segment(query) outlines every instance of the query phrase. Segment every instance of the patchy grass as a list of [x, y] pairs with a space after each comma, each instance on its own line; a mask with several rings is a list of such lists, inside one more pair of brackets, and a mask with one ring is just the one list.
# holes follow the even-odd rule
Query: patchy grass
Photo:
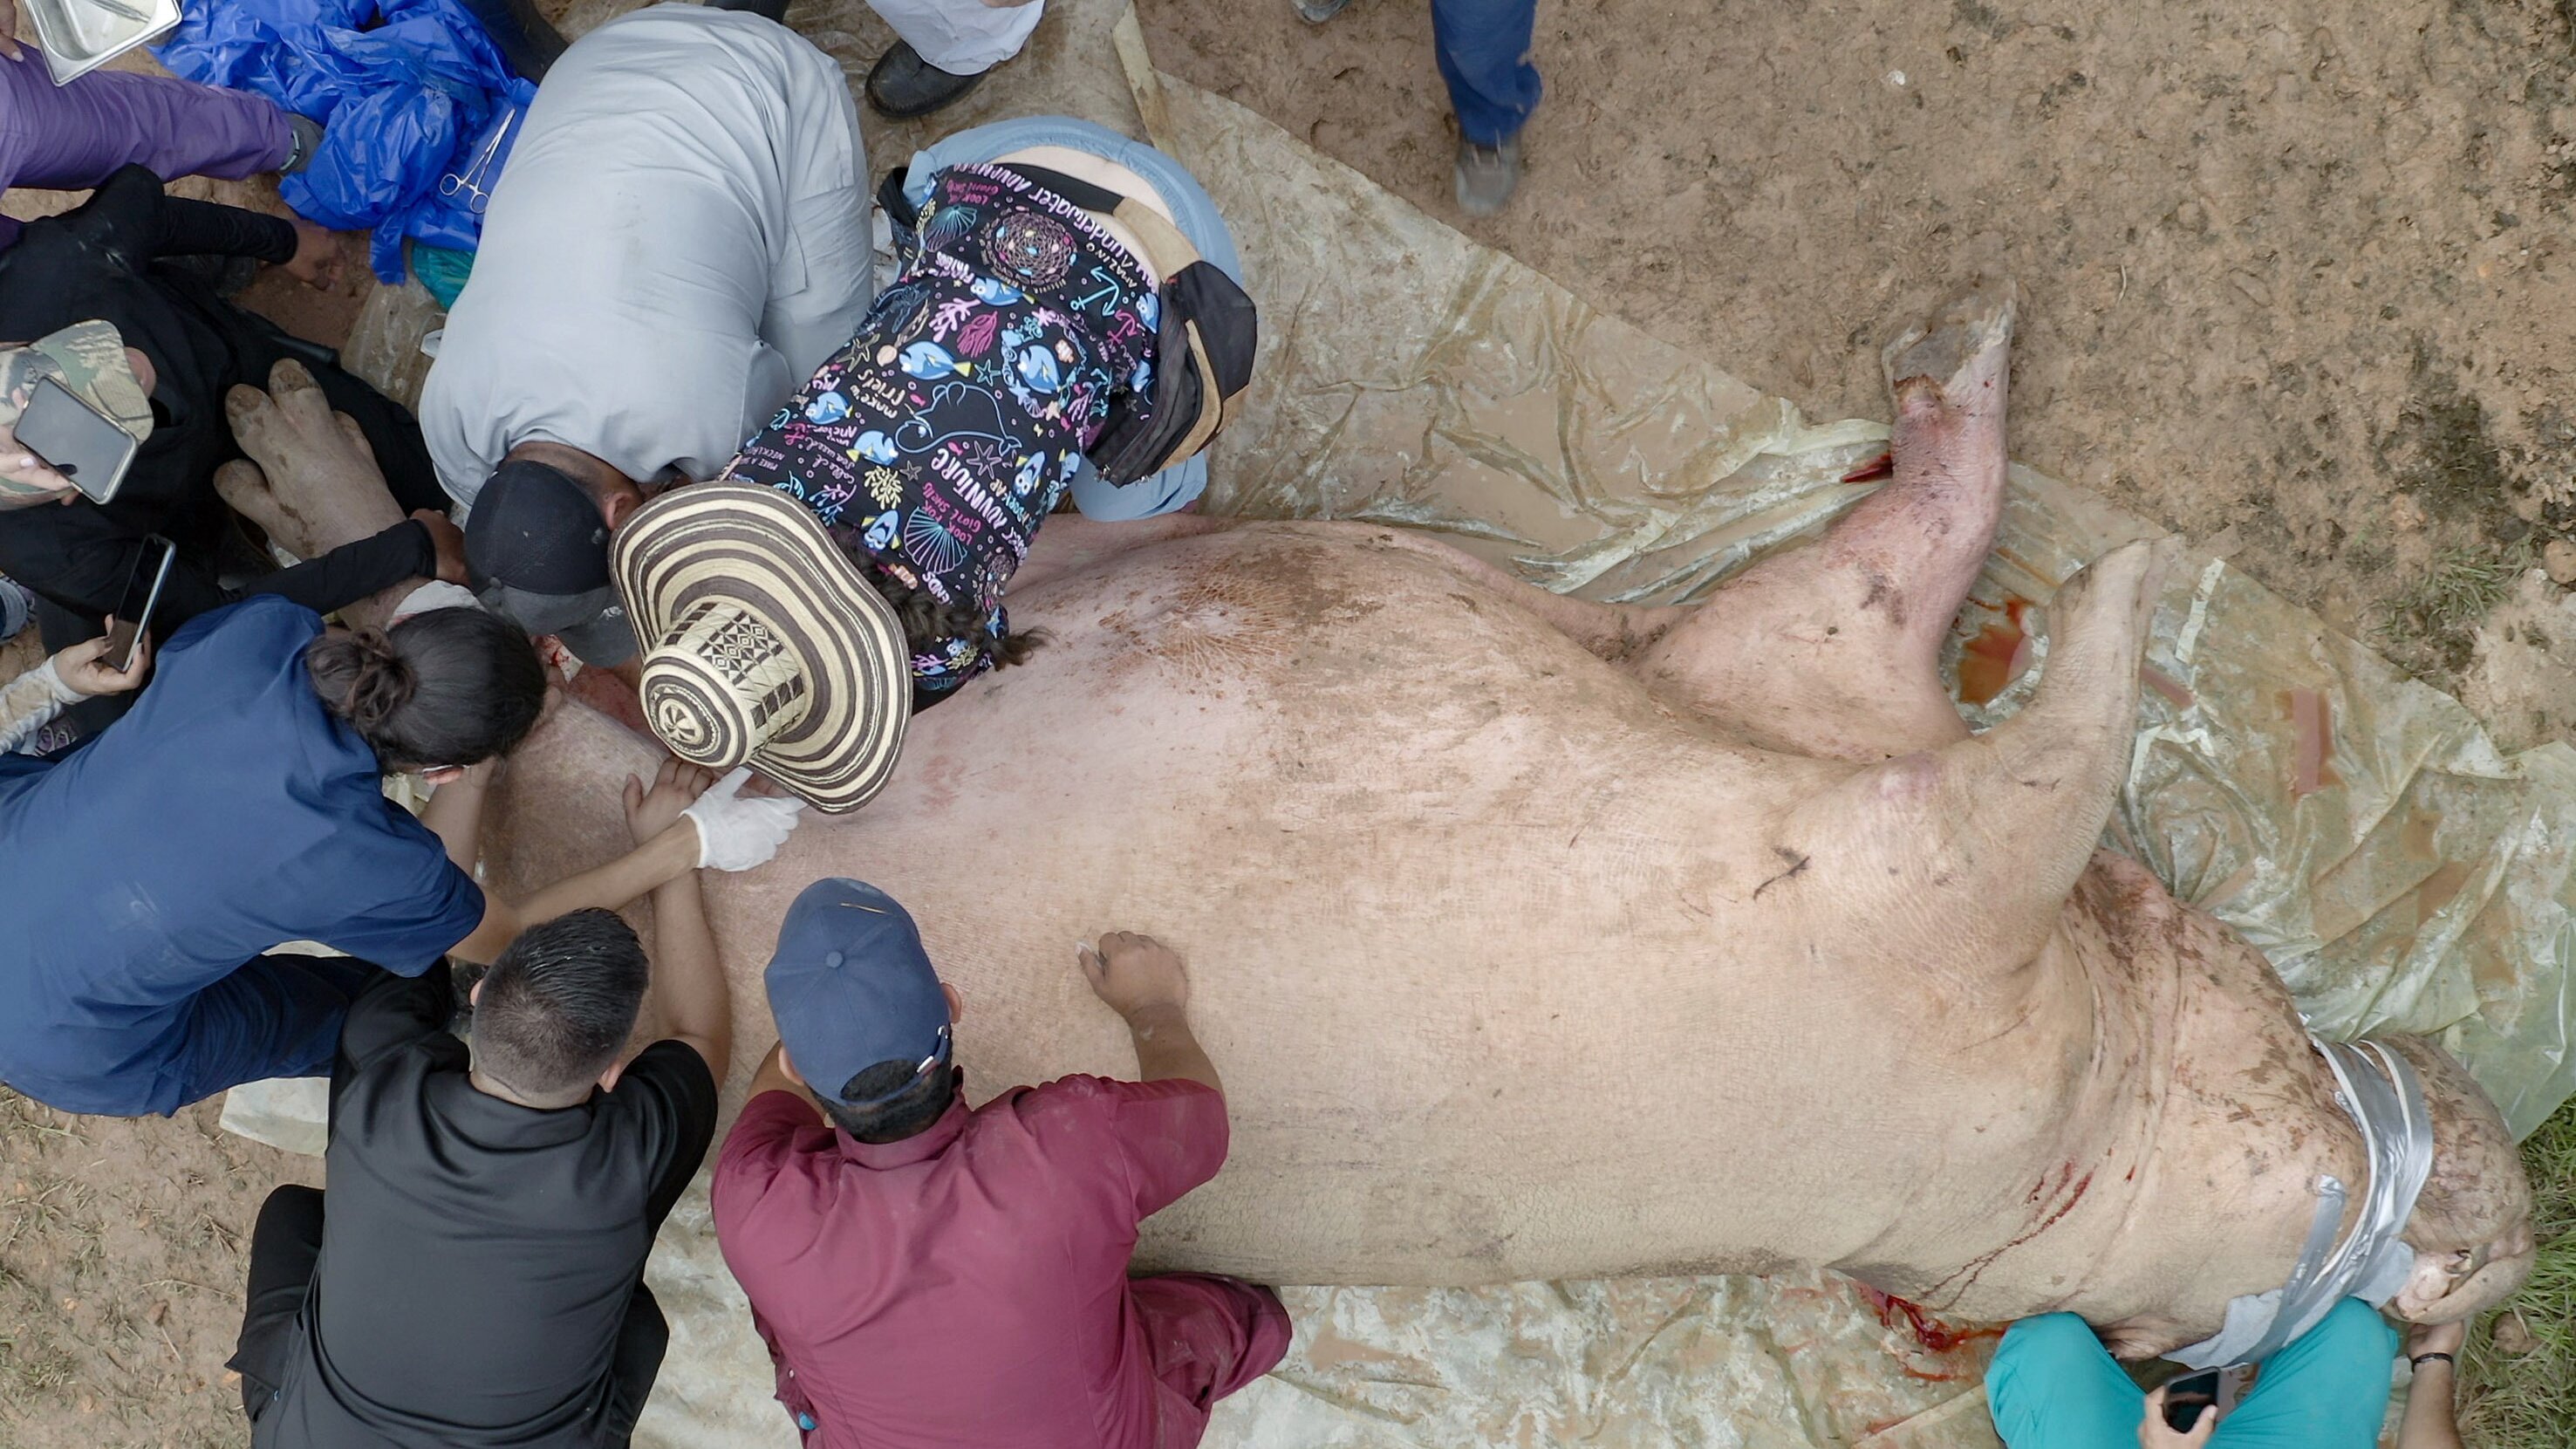
[[2461, 1428], [2471, 1449], [2563, 1449], [2576, 1443], [2576, 1101], [2564, 1106], [2523, 1145], [2523, 1155], [2535, 1192], [2535, 1223], [2541, 1246], [2532, 1280], [2506, 1307], [2517, 1314], [2534, 1342], [2530, 1351], [2512, 1356], [2497, 1349], [2488, 1330], [2471, 1333], [2462, 1361]]
[[2437, 555], [2424, 576], [2384, 601], [2376, 629], [2381, 644], [2402, 664], [2419, 674], [2459, 675], [2473, 661], [2475, 628], [2507, 593], [2516, 577], [2535, 564], [2533, 548], [2527, 540], [2509, 546], [2474, 546], [2447, 548]]

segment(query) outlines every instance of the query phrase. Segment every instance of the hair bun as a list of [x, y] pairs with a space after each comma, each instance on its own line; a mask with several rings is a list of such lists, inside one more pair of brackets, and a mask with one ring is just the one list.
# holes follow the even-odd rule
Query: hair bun
[[352, 722], [367, 732], [381, 727], [410, 702], [419, 682], [410, 664], [397, 653], [384, 632], [368, 629], [354, 632], [353, 640], [361, 654], [344, 703]]
[[375, 734], [411, 701], [418, 687], [417, 674], [382, 631], [361, 628], [343, 637], [318, 641], [307, 660], [318, 681], [328, 679], [334, 688], [326, 694], [336, 712], [365, 734]]

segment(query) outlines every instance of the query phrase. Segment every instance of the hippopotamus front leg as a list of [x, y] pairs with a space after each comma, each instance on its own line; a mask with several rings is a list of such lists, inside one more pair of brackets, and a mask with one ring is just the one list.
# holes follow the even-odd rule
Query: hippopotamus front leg
[[1895, 403], [1893, 479], [1832, 526], [1818, 543], [1765, 560], [1729, 581], [1686, 623], [1646, 653], [1639, 667], [1651, 686], [1722, 723], [1749, 742], [1784, 752], [1872, 761], [1955, 742], [1967, 732], [1937, 673], [1942, 640], [1993, 544], [2003, 505], [2009, 346], [2018, 297], [2011, 283], [1969, 287], [1889, 345], [1883, 359]]

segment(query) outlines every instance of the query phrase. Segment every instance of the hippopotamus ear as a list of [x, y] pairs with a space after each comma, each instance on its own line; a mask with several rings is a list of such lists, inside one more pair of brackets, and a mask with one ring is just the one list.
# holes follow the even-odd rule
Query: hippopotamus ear
[[2531, 1192], [2519, 1152], [2496, 1107], [2465, 1069], [2429, 1038], [2393, 1035], [2381, 1040], [2413, 1064], [2424, 1088], [2433, 1126], [2435, 1163], [2402, 1235], [2418, 1251], [2415, 1268], [2391, 1307], [2409, 1321], [2439, 1323], [2463, 1319], [2509, 1294], [2531, 1271], [2534, 1253]]
[[2494, 1245], [2492, 1249], [2460, 1249], [2442, 1253], [2418, 1251], [2414, 1270], [2389, 1307], [2400, 1317], [2413, 1323], [2440, 1324], [2465, 1320], [2512, 1295], [2529, 1276], [2535, 1263], [2536, 1243], [2527, 1223], [2515, 1240]]

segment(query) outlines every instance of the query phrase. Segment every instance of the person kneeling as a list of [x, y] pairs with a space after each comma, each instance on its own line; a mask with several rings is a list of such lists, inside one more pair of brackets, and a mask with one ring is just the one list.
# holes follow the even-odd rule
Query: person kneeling
[[[333, 1076], [327, 1193], [291, 1184], [271, 1194], [254, 1228], [247, 1310], [236, 1357], [256, 1449], [362, 1443], [612, 1447], [627, 1443], [668, 1344], [667, 1324], [641, 1277], [655, 1235], [700, 1165], [715, 1129], [718, 1085], [730, 1061], [730, 1006], [694, 870], [654, 891], [659, 964], [650, 964], [633, 931], [608, 910], [582, 910], [530, 928], [513, 940], [472, 992], [472, 1047], [446, 1031], [454, 1002], [447, 965], [412, 980], [380, 975], [350, 1009]], [[674, 826], [707, 777], [667, 765], [651, 792], [629, 798], [629, 827], [639, 844]], [[620, 1060], [647, 999], [663, 1038], [629, 1060]]]
[[[513, 901], [487, 894], [471, 875], [492, 763], [515, 748], [537, 722], [545, 699], [544, 670], [528, 640], [505, 621], [472, 607], [428, 608], [381, 632], [340, 630], [285, 598], [257, 597], [196, 618], [171, 636], [133, 710], [64, 759], [0, 755], [0, 839], [35, 842], [0, 878], [0, 1081], [61, 1111], [126, 1116], [166, 1114], [243, 1082], [328, 1073], [349, 1003], [373, 966], [416, 977], [446, 954], [487, 962], [526, 926], [587, 907], [621, 905], [702, 864], [741, 869], [766, 859], [795, 824], [789, 804], [717, 790], [628, 854]], [[384, 797], [384, 778], [415, 773], [436, 791], [417, 820]], [[308, 939], [360, 959], [351, 962], [278, 949]]]
[[895, 1449], [931, 1445], [1186, 1449], [1202, 1436], [1211, 1404], [1272, 1369], [1290, 1345], [1290, 1319], [1270, 1289], [1208, 1274], [1126, 1277], [1139, 1223], [1214, 1176], [1226, 1155], [1227, 1123], [1218, 1075], [1188, 1027], [1186, 973], [1175, 954], [1143, 936], [1112, 934], [1082, 961], [1096, 994], [1130, 1024], [1143, 1081], [1077, 1076], [1008, 1091], [970, 1112], [951, 1055], [958, 996], [938, 980], [909, 915], [883, 892], [851, 880], [823, 880], [802, 893], [785, 922], [766, 986], [783, 1038], [754, 1079], [752, 1099], [723, 1147], [710, 1190], [719, 1243], [777, 1363], [779, 1396], [814, 1449]]
[[[2176, 1429], [2166, 1413], [2171, 1384], [2146, 1394], [2125, 1374], [2083, 1319], [2069, 1312], [2017, 1321], [2007, 1332], [1986, 1377], [1993, 1423], [2008, 1449], [2235, 1449], [2370, 1449], [2377, 1444], [2391, 1385], [2389, 1360], [2397, 1345], [2396, 1333], [2364, 1299], [2344, 1297], [2312, 1329], [2260, 1361], [2253, 1386], [2222, 1419], [2214, 1405], [2169, 1416], [2189, 1427]], [[2464, 1330], [2454, 1324], [2415, 1327], [2407, 1344], [2416, 1376], [2398, 1449], [2457, 1449], [2459, 1441], [2451, 1415], [2451, 1375]]]
[[844, 347], [746, 443], [720, 480], [774, 487], [803, 502], [894, 609], [904, 625], [916, 711], [946, 700], [976, 674], [1023, 661], [1036, 639], [1011, 633], [1002, 596], [1044, 521], [1066, 495], [1094, 521], [1143, 520], [1190, 506], [1206, 488], [1205, 446], [1239, 408], [1258, 344], [1255, 306], [1241, 287], [1231, 234], [1194, 178], [1157, 150], [1070, 117], [1033, 117], [963, 132], [920, 154], [880, 191], [900, 226], [905, 266]]

